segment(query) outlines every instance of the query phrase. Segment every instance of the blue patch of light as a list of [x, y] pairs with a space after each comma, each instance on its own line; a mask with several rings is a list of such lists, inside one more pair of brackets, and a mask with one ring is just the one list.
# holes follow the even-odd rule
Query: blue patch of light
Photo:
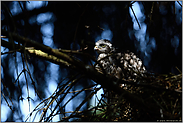
[[109, 29], [108, 24], [102, 24], [102, 26], [101, 26], [104, 30], [100, 36], [98, 36], [95, 38], [95, 42], [101, 39], [106, 39], [112, 41], [113, 35], [112, 31]]
[[49, 12], [45, 12], [47, 13], [40, 13], [37, 17], [37, 23], [38, 25], [44, 23], [44, 22], [49, 21], [53, 18], [54, 18], [53, 13]]
[[[152, 49], [156, 49], [156, 42], [154, 38], [149, 39], [149, 37], [146, 32], [147, 28], [147, 26], [144, 22], [145, 18], [145, 15], [142, 13], [141, 8], [143, 9], [142, 6], [139, 5], [138, 2], [135, 2], [132, 7], [135, 14], [135, 16], [133, 13], [131, 8], [129, 6], [129, 11], [132, 18], [133, 23], [133, 27], [135, 31], [135, 36], [137, 40], [140, 43], [135, 43], [137, 44], [136, 46], [142, 53], [143, 54], [144, 54], [142, 59], [144, 62], [144, 64], [147, 68], [151, 58]], [[141, 29], [140, 29], [138, 24], [137, 21], [138, 20], [138, 21], [140, 25]], [[163, 9], [162, 12], [165, 12]], [[136, 15], [137, 19], [137, 20], [135, 18]]]
[[106, 39], [111, 41], [111, 40], [113, 36], [113, 34], [109, 28], [108, 30], [104, 30], [101, 35], [102, 40], [103, 39]]
[[[12, 14], [12, 15], [16, 15], [22, 12], [22, 10], [18, 2], [17, 1], [13, 1], [12, 4], [11, 8], [10, 9], [10, 10]], [[22, 4], [21, 1], [20, 4]]]
[[27, 10], [32, 10], [36, 8], [36, 9], [40, 8], [44, 6], [47, 6], [48, 5], [48, 1], [28, 1], [30, 2], [26, 2], [26, 6]]

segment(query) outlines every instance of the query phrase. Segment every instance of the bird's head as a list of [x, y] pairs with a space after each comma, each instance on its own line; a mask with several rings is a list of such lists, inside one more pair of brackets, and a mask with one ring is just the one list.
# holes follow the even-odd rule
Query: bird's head
[[109, 53], [113, 51], [114, 49], [112, 46], [112, 44], [109, 40], [103, 39], [100, 40], [95, 43], [95, 45], [94, 50], [98, 52], [96, 53], [100, 53], [98, 54], [103, 53]]

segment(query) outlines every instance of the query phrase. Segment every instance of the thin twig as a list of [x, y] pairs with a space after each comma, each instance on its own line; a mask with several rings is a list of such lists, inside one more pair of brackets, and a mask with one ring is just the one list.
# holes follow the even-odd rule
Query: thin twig
[[[81, 79], [82, 76], [81, 76], [76, 80], [74, 80], [63, 89], [60, 89], [59, 91], [47, 106], [41, 116], [39, 121], [41, 122], [43, 119], [43, 118], [46, 114], [47, 110], [49, 107], [54, 101], [55, 100], [57, 99], [59, 95], [63, 93], [65, 90], [67, 94], [68, 93], [72, 87], [76, 84], [77, 81]], [[46, 119], [47, 122], [52, 115], [59, 105], [63, 100], [65, 98], [66, 94], [60, 99], [60, 100], [54, 108], [52, 112], [50, 114]], [[73, 77], [72, 79], [74, 79]], [[68, 82], [70, 82], [69, 80]]]
[[152, 21], [152, 16], [154, 8], [155, 1], [154, 3], [153, 1], [150, 14], [150, 21]]
[[[31, 97], [29, 95], [29, 89], [28, 82], [25, 70], [24, 72], [24, 74], [26, 82], [27, 91], [28, 97]], [[26, 50], [24, 48], [24, 52], [25, 62], [27, 66], [28, 71], [29, 69], [26, 55]], [[29, 110], [30, 113], [30, 99], [28, 98]], [[22, 64], [23, 62], [23, 68], [25, 69], [25, 65], [23, 61]]]
[[137, 22], [140, 29], [141, 29], [141, 28], [140, 24], [138, 20], [132, 7], [131, 5], [130, 7], [131, 9]]
[[15, 85], [16, 83], [16, 82], [19, 78], [21, 74], [26, 70], [24, 68], [18, 76], [17, 74], [17, 78], [14, 83]]
[[177, 3], [181, 6], [182, 8], [182, 6], [178, 0]]
[[2, 79], [1, 80], [1, 81], [3, 85], [3, 86], [7, 92], [9, 98], [13, 106], [13, 102], [10, 96], [5, 84], [4, 83]]
[[173, 114], [174, 114], [177, 102], [178, 102], [178, 98], [177, 98], [173, 107], [174, 109], [172, 113]]
[[1, 90], [1, 93], [3, 96], [5, 100], [8, 105], [8, 107], [12, 110], [13, 114], [14, 112], [12, 108], [12, 106], [10, 106], [3, 92]]

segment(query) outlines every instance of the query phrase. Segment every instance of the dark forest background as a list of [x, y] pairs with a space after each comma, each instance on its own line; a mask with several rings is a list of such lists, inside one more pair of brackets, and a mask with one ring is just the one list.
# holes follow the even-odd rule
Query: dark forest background
[[[20, 110], [21, 101], [25, 100], [30, 103], [36, 101], [31, 99], [29, 96], [25, 97], [21, 95], [28, 92], [22, 89], [24, 85], [32, 87], [38, 97], [37, 100], [42, 101], [47, 98], [46, 95], [46, 91], [49, 87], [49, 78], [53, 78], [49, 68], [50, 61], [30, 55], [25, 56], [26, 52], [19, 53], [16, 49], [15, 44], [27, 47], [36, 47], [33, 45], [29, 45], [25, 39], [25, 43], [19, 42], [21, 36], [41, 44], [44, 44], [43, 37], [48, 37], [53, 40], [54, 45], [50, 45], [51, 48], [71, 51], [75, 51], [79, 50], [80, 53], [88, 54], [88, 56], [71, 53], [73, 52], [67, 53], [69, 56], [73, 56], [81, 61], [86, 65], [90, 65], [95, 63], [95, 61], [90, 62], [91, 58], [96, 59], [97, 55], [93, 50], [95, 43], [100, 35], [106, 30], [110, 29], [112, 33], [111, 40], [116, 48], [121, 52], [128, 50], [133, 52], [142, 59], [148, 72], [152, 73], [165, 75], [170, 74], [178, 75], [182, 69], [182, 6], [180, 1], [158, 2], [138, 2], [141, 10], [144, 15], [143, 17], [132, 20], [129, 12], [135, 2], [126, 1], [110, 2], [112, 1], [102, 2], [88, 2], [84, 1], [80, 2], [75, 1], [71, 2], [59, 1], [56, 2], [52, 1], [46, 2], [40, 7], [35, 8], [31, 10], [27, 8], [27, 4], [31, 3], [28, 1], [21, 1], [17, 2], [1, 1], [1, 39], [10, 43], [9, 45], [3, 43], [1, 47], [1, 104], [4, 104], [10, 108], [6, 121], [26, 121], [23, 118], [23, 114]], [[94, 91], [93, 90], [82, 90], [84, 88], [97, 84], [93, 79], [87, 77], [82, 71], [78, 71], [78, 65], [75, 70], [65, 65], [59, 65], [57, 84], [58, 88], [57, 93], [62, 88], [63, 84], [67, 85], [70, 82], [75, 80], [78, 82], [72, 86], [72, 91], [81, 89], [84, 93], [72, 100], [74, 101], [72, 108], [73, 110]], [[144, 37], [146, 50], [142, 50], [143, 46], [137, 37], [139, 30], [141, 30], [142, 22], [147, 26]], [[54, 27], [50, 36], [42, 33], [44, 28], [40, 27], [44, 24], [49, 24]], [[49, 18], [41, 23], [36, 19], [40, 13], [52, 13], [49, 17], [44, 17], [42, 18]], [[61, 95], [56, 100], [60, 108], [64, 105], [63, 101], [59, 102], [65, 96]], [[83, 105], [82, 110], [88, 109], [91, 101], [87, 101], [86, 105]], [[60, 116], [60, 121], [62, 121], [67, 115], [57, 112]], [[22, 75], [26, 78], [20, 81], [18, 76], [22, 70]], [[27, 63], [31, 66], [30, 74], [23, 69], [30, 71], [26, 68]], [[134, 29], [133, 22], [139, 23], [138, 27], [139, 29]], [[19, 62], [23, 62], [21, 71], [17, 65]], [[138, 118], [130, 119], [133, 121], [140, 121], [140, 116], [138, 113]], [[154, 119], [145, 119], [144, 117], [143, 121], [157, 121]], [[16, 4], [17, 13], [12, 11], [13, 8]], [[71, 117], [65, 121], [70, 121], [77, 120]], [[58, 109], [64, 112], [66, 107]], [[43, 121], [50, 121], [44, 116]], [[81, 115], [89, 115], [88, 113], [84, 113]], [[181, 119], [176, 117], [176, 121]], [[87, 121], [85, 117], [82, 121]], [[1, 114], [4, 112], [1, 108]], [[137, 12], [134, 8], [133, 12]], [[16, 74], [18, 78], [14, 78]], [[53, 109], [57, 105], [53, 105]], [[155, 44], [152, 43], [152, 38]]]

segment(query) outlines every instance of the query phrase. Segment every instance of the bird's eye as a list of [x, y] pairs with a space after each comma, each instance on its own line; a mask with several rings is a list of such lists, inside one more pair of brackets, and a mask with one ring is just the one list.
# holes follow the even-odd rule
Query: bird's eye
[[106, 47], [106, 44], [101, 44], [98, 46], [102, 47]]

